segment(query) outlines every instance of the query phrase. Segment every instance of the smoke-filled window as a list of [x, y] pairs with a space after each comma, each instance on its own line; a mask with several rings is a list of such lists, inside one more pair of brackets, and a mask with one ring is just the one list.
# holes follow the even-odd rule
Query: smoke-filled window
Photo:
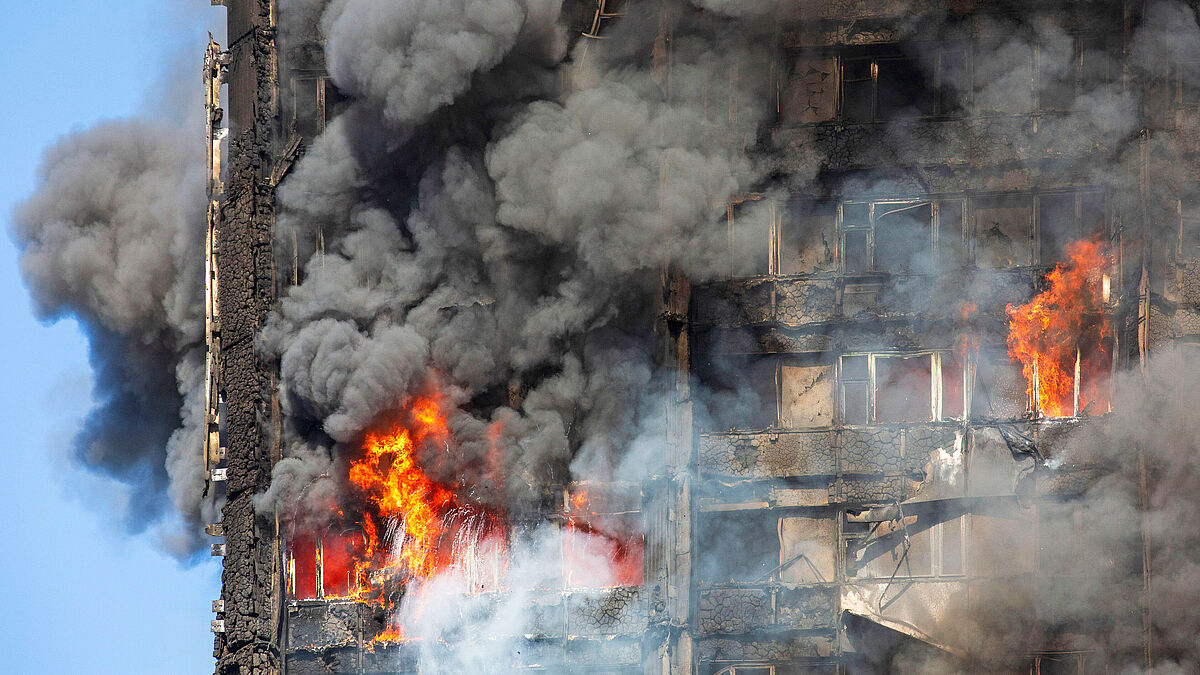
[[1106, 211], [1104, 194], [1096, 190], [1054, 194], [1042, 194], [1037, 197], [1037, 225], [1039, 244], [1039, 262], [1043, 265], [1050, 265], [1066, 259], [1066, 248], [1070, 244], [1081, 239], [1104, 236], [1106, 228]]
[[884, 356], [875, 358], [875, 378], [874, 397], [876, 422], [891, 423], [929, 421], [932, 417], [932, 357], [928, 355], [914, 356]]
[[983, 197], [974, 200], [974, 233], [975, 261], [978, 266], [986, 268], [1005, 268], [1031, 265], [1033, 261], [1033, 200], [1031, 195], [1017, 194]]
[[788, 206], [780, 226], [777, 265], [777, 274], [785, 275], [817, 273], [836, 269], [837, 208], [835, 203], [794, 200]]
[[936, 226], [936, 241], [935, 246], [939, 268], [946, 270], [961, 268], [966, 262], [966, 247], [964, 241], [964, 218], [965, 214], [964, 201], [951, 199], [935, 202]]
[[981, 352], [976, 359], [975, 374], [971, 396], [971, 416], [983, 418], [1014, 418], [1024, 416], [1029, 409], [1029, 397], [1020, 364], [1014, 364], [1003, 351], [989, 351]]
[[1036, 53], [1038, 80], [1038, 109], [1044, 111], [1065, 111], [1071, 108], [1076, 97], [1079, 80], [1080, 55], [1077, 50], [1075, 41], [1068, 36], [1061, 36], [1044, 41], [1036, 46]]
[[1032, 112], [1064, 112], [1072, 109], [1081, 95], [1093, 97], [1106, 91], [1113, 77], [1115, 66], [1108, 48], [1100, 38], [1081, 38], [1060, 33], [1036, 40], [1028, 36], [1016, 36], [1010, 39], [983, 41], [975, 46], [972, 55], [974, 70], [974, 104], [976, 111], [981, 113], [1022, 114]]
[[756, 355], [713, 355], [699, 365], [697, 371], [701, 376], [699, 396], [703, 405], [699, 419], [707, 423], [708, 428], [717, 430], [738, 429], [762, 429], [775, 425], [777, 418], [777, 379], [778, 359], [772, 356]]
[[764, 582], [780, 565], [779, 519], [772, 511], [760, 510], [705, 513], [700, 520], [696, 535], [696, 547], [712, 554], [695, 558], [696, 576], [699, 580], [710, 583]]
[[841, 58], [842, 120], [851, 123], [863, 123], [903, 117], [933, 116], [950, 114], [956, 109], [958, 96], [966, 81], [966, 50], [958, 45], [911, 45], [906, 48], [893, 46], [853, 49], [846, 52]]
[[760, 429], [768, 427], [807, 428], [831, 426], [834, 419], [834, 365], [824, 356], [792, 354], [788, 355], [717, 355], [709, 359], [700, 371], [702, 378], [700, 396], [708, 412], [709, 428], [717, 430], [732, 429]]
[[729, 265], [730, 276], [737, 277], [764, 275], [770, 272], [770, 254], [772, 247], [772, 237], [775, 208], [774, 204], [761, 200], [761, 195], [752, 195], [737, 199], [727, 205], [727, 220], [730, 258]]
[[1035, 55], [1034, 45], [1019, 36], [1009, 40], [983, 42], [975, 46], [973, 57], [973, 98], [975, 109], [982, 113], [1019, 114], [1032, 112], [1034, 105], [1034, 67]]
[[1074, 504], [1046, 502], [1039, 504], [1037, 514], [1038, 544], [1038, 571], [1043, 574], [1052, 575], [1068, 575], [1080, 573], [1080, 515]]
[[842, 253], [844, 271], [851, 274], [867, 272], [872, 269], [872, 236], [870, 212], [870, 203], [847, 203], [842, 205]]
[[1171, 70], [1171, 82], [1174, 92], [1174, 101], [1177, 105], [1191, 107], [1200, 106], [1200, 62], [1194, 61], [1186, 61], [1173, 64]]
[[877, 270], [895, 273], [918, 273], [931, 271], [932, 265], [932, 224], [933, 208], [931, 202], [879, 202], [874, 205], [876, 264]]
[[868, 202], [848, 201], [841, 205], [842, 258], [844, 272], [854, 274], [876, 271], [897, 274], [929, 274], [940, 266], [946, 269], [960, 268], [965, 260], [962, 233], [963, 201], [959, 199], [929, 200], [910, 200], [883, 200]]
[[916, 354], [880, 354], [848, 355], [841, 357], [840, 396], [843, 423], [850, 425], [881, 423], [913, 423], [961, 417], [963, 408], [962, 369], [956, 358], [948, 353], [928, 352]]

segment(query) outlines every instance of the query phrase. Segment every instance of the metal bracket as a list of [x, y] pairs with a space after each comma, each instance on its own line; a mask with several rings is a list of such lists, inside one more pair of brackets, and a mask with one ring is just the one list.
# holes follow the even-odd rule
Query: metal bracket
[[211, 556], [224, 556], [226, 553], [226, 544], [211, 544]]

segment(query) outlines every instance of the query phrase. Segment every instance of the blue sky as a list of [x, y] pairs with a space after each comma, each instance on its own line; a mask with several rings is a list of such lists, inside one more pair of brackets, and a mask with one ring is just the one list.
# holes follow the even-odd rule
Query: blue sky
[[157, 550], [152, 536], [127, 536], [113, 516], [121, 492], [99, 477], [83, 473], [68, 460], [68, 443], [91, 402], [85, 340], [72, 320], [44, 326], [35, 319], [17, 270], [15, 248], [7, 236], [13, 204], [32, 191], [41, 150], [63, 133], [84, 128], [101, 119], [131, 116], [157, 105], [166, 73], [182, 58], [195, 67], [182, 70], [195, 80], [196, 105], [202, 105], [201, 62], [206, 31], [221, 29], [225, 10], [204, 0], [126, 0], [114, 3], [79, 0], [62, 0], [54, 3], [4, 2], [5, 40], [0, 42], [0, 63], [5, 64], [5, 104], [0, 110], [0, 212], [6, 236], [0, 238], [0, 298], [6, 330], [0, 333], [4, 378], [0, 394], [6, 425], [2, 490], [8, 509], [0, 522], [0, 592], [5, 600], [0, 626], [4, 673], [207, 673], [213, 670], [210, 601], [219, 595], [220, 565], [214, 558], [187, 567]]

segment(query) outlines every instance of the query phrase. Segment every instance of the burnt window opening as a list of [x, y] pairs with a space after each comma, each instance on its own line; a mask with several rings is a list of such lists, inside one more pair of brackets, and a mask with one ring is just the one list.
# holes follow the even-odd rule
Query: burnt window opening
[[850, 425], [865, 425], [871, 420], [870, 405], [871, 386], [870, 367], [870, 357], [865, 355], [843, 356], [841, 360], [841, 371], [839, 379], [841, 394], [841, 409], [843, 423]]
[[294, 531], [286, 537], [286, 574], [288, 596], [295, 599], [322, 599], [350, 597], [364, 580], [358, 578], [358, 572], [355, 563], [365, 552], [365, 539], [360, 529], [353, 527], [336, 527], [324, 531], [316, 532]]
[[1011, 362], [1006, 352], [988, 350], [981, 353], [976, 359], [970, 405], [971, 416], [975, 418], [995, 418], [1008, 419], [1024, 417], [1030, 409], [1030, 398], [1027, 391], [1027, 384], [1020, 364]]
[[[564, 491], [563, 582], [566, 588], [598, 588], [641, 585], [644, 581], [644, 561], [645, 539], [641, 508], [642, 496], [640, 486], [635, 484], [586, 482], [574, 484]], [[498, 587], [503, 565], [502, 556], [497, 556], [496, 583]], [[605, 565], [596, 565], [597, 560], [607, 561]]]
[[313, 137], [323, 131], [325, 118], [324, 78], [312, 74], [292, 77], [290, 90], [291, 100], [290, 132], [308, 138]]
[[961, 418], [964, 407], [963, 369], [956, 356], [945, 352], [926, 352], [913, 354], [885, 353], [842, 356], [839, 384], [842, 421], [849, 426], [882, 423], [916, 423]]
[[779, 240], [776, 259], [776, 273], [783, 275], [809, 274], [837, 270], [837, 203], [794, 200], [788, 204], [784, 217], [779, 224]]
[[974, 202], [974, 244], [976, 265], [983, 268], [999, 269], [1032, 265], [1034, 249], [1033, 224], [1033, 200], [1030, 194], [1014, 194], [976, 198]]
[[1037, 225], [1039, 244], [1039, 263], [1048, 266], [1066, 259], [1066, 247], [1074, 241], [1092, 238], [1102, 238], [1106, 233], [1106, 206], [1104, 193], [1097, 191], [1080, 191], [1063, 193], [1037, 195]]
[[701, 398], [708, 412], [709, 430], [785, 428], [819, 428], [831, 426], [835, 418], [834, 363], [826, 356], [815, 354], [788, 354], [742, 355], [717, 355], [707, 360], [701, 367]]
[[1034, 110], [1035, 45], [1018, 39], [1009, 40], [988, 40], [975, 45], [973, 52], [973, 102], [976, 111], [982, 114], [1026, 114]]
[[763, 583], [780, 565], [780, 546], [778, 517], [769, 510], [744, 510], [746, 511], [712, 512], [704, 514], [698, 526], [696, 545], [702, 549], [713, 552], [712, 556], [704, 556], [694, 561], [697, 580], [712, 584], [731, 583]]
[[959, 508], [949, 513], [934, 511], [908, 515], [903, 518], [872, 522], [843, 511], [842, 526], [842, 549], [844, 553], [844, 569], [847, 577], [865, 579], [885, 579], [893, 577], [960, 577], [966, 573], [965, 564], [964, 513]]
[[966, 49], [959, 45], [941, 45], [935, 46], [913, 45], [907, 51], [895, 46], [874, 47], [847, 51], [840, 59], [841, 87], [841, 120], [850, 123], [865, 123], [905, 117], [926, 117], [953, 114], [957, 109], [958, 92], [964, 88], [967, 78]]
[[732, 354], [711, 356], [700, 364], [700, 401], [702, 410], [698, 411], [701, 420], [706, 420], [709, 430], [747, 429], [763, 429], [773, 426], [777, 419], [777, 360], [774, 356], [759, 355]]
[[776, 206], [771, 202], [762, 200], [760, 195], [749, 195], [734, 199], [727, 204], [726, 218], [727, 222], [729, 254], [729, 277], [741, 277], [767, 275], [771, 272], [771, 257]]
[[839, 86], [838, 67], [837, 60], [832, 56], [817, 56], [803, 55], [793, 61], [791, 70], [779, 99], [779, 107], [780, 121], [785, 124], [798, 124], [813, 123], [831, 120], [836, 116]]
[[963, 202], [960, 198], [937, 200], [883, 200], [867, 202], [846, 202], [841, 205], [842, 261], [844, 271], [849, 274], [880, 272], [895, 274], [928, 274], [939, 268], [950, 269], [961, 267], [965, 261], [962, 224]]
[[331, 78], [327, 76], [321, 79], [321, 132], [337, 116], [349, 106], [351, 99], [344, 95], [336, 86]]
[[1200, 61], [1182, 61], [1173, 64], [1170, 71], [1171, 87], [1173, 91], [1173, 102], [1179, 106], [1191, 107], [1200, 106]]

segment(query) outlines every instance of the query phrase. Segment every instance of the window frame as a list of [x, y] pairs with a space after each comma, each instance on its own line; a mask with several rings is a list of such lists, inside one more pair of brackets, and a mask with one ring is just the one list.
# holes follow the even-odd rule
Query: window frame
[[[850, 352], [838, 355], [836, 371], [837, 383], [835, 419], [841, 426], [855, 427], [898, 424], [927, 424], [950, 421], [957, 421], [961, 418], [946, 418], [945, 413], [945, 398], [943, 390], [943, 355], [952, 355], [951, 350], [940, 350]], [[878, 384], [876, 360], [882, 358], [909, 358], [928, 356], [930, 360], [930, 419], [900, 423], [879, 421], [876, 409]], [[862, 424], [848, 422], [846, 418], [846, 387], [847, 383], [867, 385], [866, 422]], [[846, 378], [843, 361], [847, 358], [867, 357], [867, 379]], [[963, 418], [966, 418], [966, 403], [967, 367], [960, 369], [963, 395]]]
[[[956, 105], [956, 99], [947, 96], [947, 87], [955, 84], [947, 80], [947, 56], [956, 52], [962, 60], [962, 82], [958, 83], [967, 93], [972, 85], [972, 49], [964, 42], [955, 41], [946, 43], [885, 43], [841, 49], [835, 55], [835, 67], [837, 75], [836, 110], [835, 119], [843, 124], [872, 124], [904, 119], [947, 119], [961, 116], [963, 107]], [[908, 62], [925, 77], [932, 111], [901, 115], [898, 110], [880, 114], [880, 63], [893, 62]], [[849, 119], [847, 112], [847, 85], [860, 84], [870, 82], [866, 119]], [[933, 49], [932, 73], [919, 56], [904, 50], [904, 44]], [[866, 62], [868, 75], [851, 79], [847, 77], [847, 62]]]
[[[875, 199], [847, 199], [838, 201], [836, 212], [837, 240], [838, 250], [836, 255], [838, 268], [845, 275], [888, 274], [894, 276], [916, 276], [940, 273], [944, 254], [953, 253], [956, 244], [960, 251], [965, 251], [965, 243], [962, 239], [969, 200], [966, 196], [927, 195], [923, 197], [883, 197]], [[882, 269], [876, 249], [878, 219], [896, 212], [926, 206], [930, 206], [929, 234], [928, 243], [933, 262], [929, 270], [913, 270], [892, 272]], [[847, 265], [847, 233], [861, 233], [866, 234], [866, 269], [851, 271]], [[942, 242], [943, 219], [942, 211], [950, 203], [958, 203], [961, 208], [958, 225], [959, 237], [958, 241]], [[867, 205], [867, 220], [865, 224], [848, 224], [845, 214], [846, 206], [856, 206]]]

